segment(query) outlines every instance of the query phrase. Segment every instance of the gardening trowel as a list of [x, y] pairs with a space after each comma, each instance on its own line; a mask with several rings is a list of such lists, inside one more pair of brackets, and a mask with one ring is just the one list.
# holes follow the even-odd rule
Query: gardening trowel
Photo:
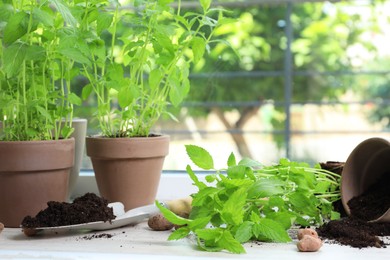
[[[48, 227], [27, 228], [23, 228], [23, 232], [28, 236], [33, 235], [40, 231], [53, 231], [58, 232], [62, 231], [79, 230], [107, 230], [129, 225], [133, 225], [138, 223], [151, 216], [160, 212], [156, 205], [154, 204], [143, 206], [129, 210], [125, 213], [124, 206], [121, 202], [116, 202], [112, 203], [109, 203], [108, 206], [113, 208], [113, 214], [117, 217], [110, 221], [100, 221], [78, 224], [62, 226]], [[164, 207], [168, 207], [166, 203], [161, 203]]]

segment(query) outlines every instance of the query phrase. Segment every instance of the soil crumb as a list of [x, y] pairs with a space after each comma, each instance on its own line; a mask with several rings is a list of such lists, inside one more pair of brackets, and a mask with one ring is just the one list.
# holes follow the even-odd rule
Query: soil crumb
[[50, 201], [47, 203], [48, 207], [38, 213], [35, 217], [27, 216], [24, 218], [21, 224], [23, 228], [51, 227], [78, 224], [97, 221], [110, 221], [116, 217], [113, 213], [113, 209], [108, 206], [108, 202], [106, 199], [98, 197], [95, 193], [87, 193], [86, 194], [75, 199], [73, 203]]
[[375, 247], [379, 248], [386, 247], [386, 244], [377, 236], [390, 236], [390, 223], [370, 223], [369, 220], [375, 219], [383, 214], [390, 206], [390, 181], [389, 174], [384, 174], [382, 178], [380, 179], [365, 192], [361, 195], [353, 198], [348, 202], [351, 212], [350, 216], [341, 218], [340, 220], [336, 220], [330, 221], [317, 229], [317, 231], [320, 237], [333, 240], [343, 245], [348, 245], [356, 248]]
[[103, 238], [112, 238], [113, 236], [112, 234], [104, 233], [100, 234], [96, 234], [83, 236], [82, 239], [89, 240]]

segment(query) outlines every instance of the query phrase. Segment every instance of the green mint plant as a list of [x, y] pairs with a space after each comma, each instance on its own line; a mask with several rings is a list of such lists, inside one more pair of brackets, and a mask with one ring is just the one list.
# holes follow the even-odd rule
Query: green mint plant
[[176, 1], [177, 8], [171, 7], [175, 0], [133, 0], [130, 5], [122, 7], [115, 1], [111, 1], [108, 6], [101, 0], [87, 2], [85, 12], [80, 13], [79, 21], [84, 29], [80, 34], [83, 39], [78, 41], [81, 53], [87, 60], [83, 63], [82, 73], [90, 82], [83, 88], [83, 98], [88, 98], [91, 93], [96, 94], [97, 104], [96, 117], [99, 123], [103, 136], [110, 137], [148, 137], [152, 127], [163, 114], [168, 114], [171, 118], [176, 119], [166, 111], [168, 105], [178, 106], [186, 96], [190, 88], [189, 76], [190, 66], [200, 61], [207, 50], [214, 41], [214, 29], [230, 20], [223, 17], [223, 10], [210, 8], [211, 0], [199, 0], [202, 12], [182, 12], [181, 7], [181, 1]]
[[76, 22], [69, 8], [68, 1], [58, 0], [38, 1], [22, 0], [2, 1], [0, 5], [0, 119], [4, 127], [0, 137], [1, 140], [17, 141], [32, 140], [49, 140], [69, 137], [73, 130], [71, 124], [74, 104], [81, 104], [81, 99], [71, 91], [71, 81], [79, 72], [74, 65], [75, 61], [72, 56], [73, 47], [67, 44], [67, 39], [75, 33]]
[[195, 165], [204, 170], [212, 170], [216, 172], [206, 176], [206, 182], [200, 181], [189, 165], [186, 170], [198, 191], [193, 195], [192, 209], [189, 219], [182, 218], [155, 202], [165, 217], [171, 222], [182, 226], [169, 236], [169, 240], [181, 239], [191, 234], [196, 235], [198, 248], [208, 251], [217, 251], [226, 250], [233, 253], [245, 253], [243, 243], [253, 240], [269, 242], [287, 242], [291, 240], [287, 232], [293, 225], [302, 226], [313, 226], [322, 224], [325, 219], [339, 219], [339, 213], [333, 211], [332, 203], [340, 198], [340, 175], [323, 169], [318, 165], [311, 167], [307, 163], [293, 162], [282, 158], [277, 165], [265, 166], [255, 160], [245, 159], [237, 162], [233, 153], [229, 156], [226, 169], [215, 169], [212, 156], [203, 148], [192, 145], [187, 145], [186, 150], [189, 157]]

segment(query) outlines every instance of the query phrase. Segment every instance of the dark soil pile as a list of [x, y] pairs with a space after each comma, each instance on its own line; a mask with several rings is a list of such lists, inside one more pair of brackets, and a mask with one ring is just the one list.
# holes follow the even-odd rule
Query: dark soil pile
[[386, 223], [369, 223], [365, 221], [355, 218], [349, 217], [347, 218], [343, 218], [339, 220], [334, 220], [329, 222], [317, 229], [317, 231], [320, 237], [333, 240], [343, 245], [348, 245], [352, 247], [358, 248], [373, 247], [386, 247], [385, 243], [377, 236], [385, 236], [390, 235], [390, 224]]
[[76, 199], [72, 203], [51, 201], [47, 203], [48, 207], [44, 210], [40, 211], [35, 217], [27, 216], [24, 218], [21, 224], [23, 228], [52, 227], [58, 226], [71, 225], [99, 221], [110, 221], [116, 217], [113, 213], [113, 209], [108, 206], [108, 201], [92, 193], [88, 193]]
[[368, 220], [372, 220], [382, 215], [389, 208], [390, 198], [390, 181], [389, 174], [384, 174], [380, 180], [361, 195], [353, 198], [348, 202], [351, 212], [351, 216], [328, 222], [328, 223], [317, 229], [319, 235], [323, 238], [334, 240], [341, 244], [359, 248], [370, 247], [386, 247], [385, 243], [377, 236], [390, 236], [390, 223], [369, 223]]
[[390, 207], [390, 174], [384, 174], [382, 178], [375, 184], [370, 187], [363, 195], [351, 199], [348, 203], [351, 211], [351, 215], [355, 216], [357, 218], [368, 221], [376, 219], [385, 213]]

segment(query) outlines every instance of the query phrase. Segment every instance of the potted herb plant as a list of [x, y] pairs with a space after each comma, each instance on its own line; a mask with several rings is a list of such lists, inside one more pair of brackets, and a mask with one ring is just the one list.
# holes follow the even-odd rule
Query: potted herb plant
[[102, 134], [98, 136], [87, 137], [86, 143], [87, 155], [91, 158], [100, 194], [110, 201], [122, 201], [127, 210], [142, 205], [153, 203], [157, 190], [165, 156], [169, 153], [169, 136], [151, 132], [152, 128], [161, 115], [168, 114], [166, 109], [168, 105], [178, 106], [186, 96], [190, 88], [189, 76], [190, 66], [200, 61], [212, 40], [215, 29], [224, 21], [223, 10], [210, 8], [211, 0], [200, 0], [200, 12], [182, 12], [180, 1], [135, 0], [125, 7], [91, 4], [85, 13], [90, 15], [83, 21], [89, 21], [83, 40], [85, 44], [82, 48], [90, 62], [84, 64], [82, 72], [88, 79], [90, 83], [83, 88], [83, 98], [87, 97], [92, 93], [96, 96], [97, 104], [96, 115]]
[[68, 45], [68, 40], [75, 30], [76, 22], [70, 11], [68, 4], [64, 1], [57, 0], [47, 1], [4, 1], [0, 3], [0, 121], [2, 121], [2, 130], [0, 138], [0, 219], [7, 227], [18, 227], [25, 215], [34, 215], [46, 207], [47, 201], [65, 201], [67, 194], [69, 171], [74, 161], [74, 139], [70, 137], [72, 133], [72, 113], [73, 105], [82, 101], [72, 91], [70, 87], [72, 78], [79, 73], [74, 65], [76, 61], [73, 46]]

